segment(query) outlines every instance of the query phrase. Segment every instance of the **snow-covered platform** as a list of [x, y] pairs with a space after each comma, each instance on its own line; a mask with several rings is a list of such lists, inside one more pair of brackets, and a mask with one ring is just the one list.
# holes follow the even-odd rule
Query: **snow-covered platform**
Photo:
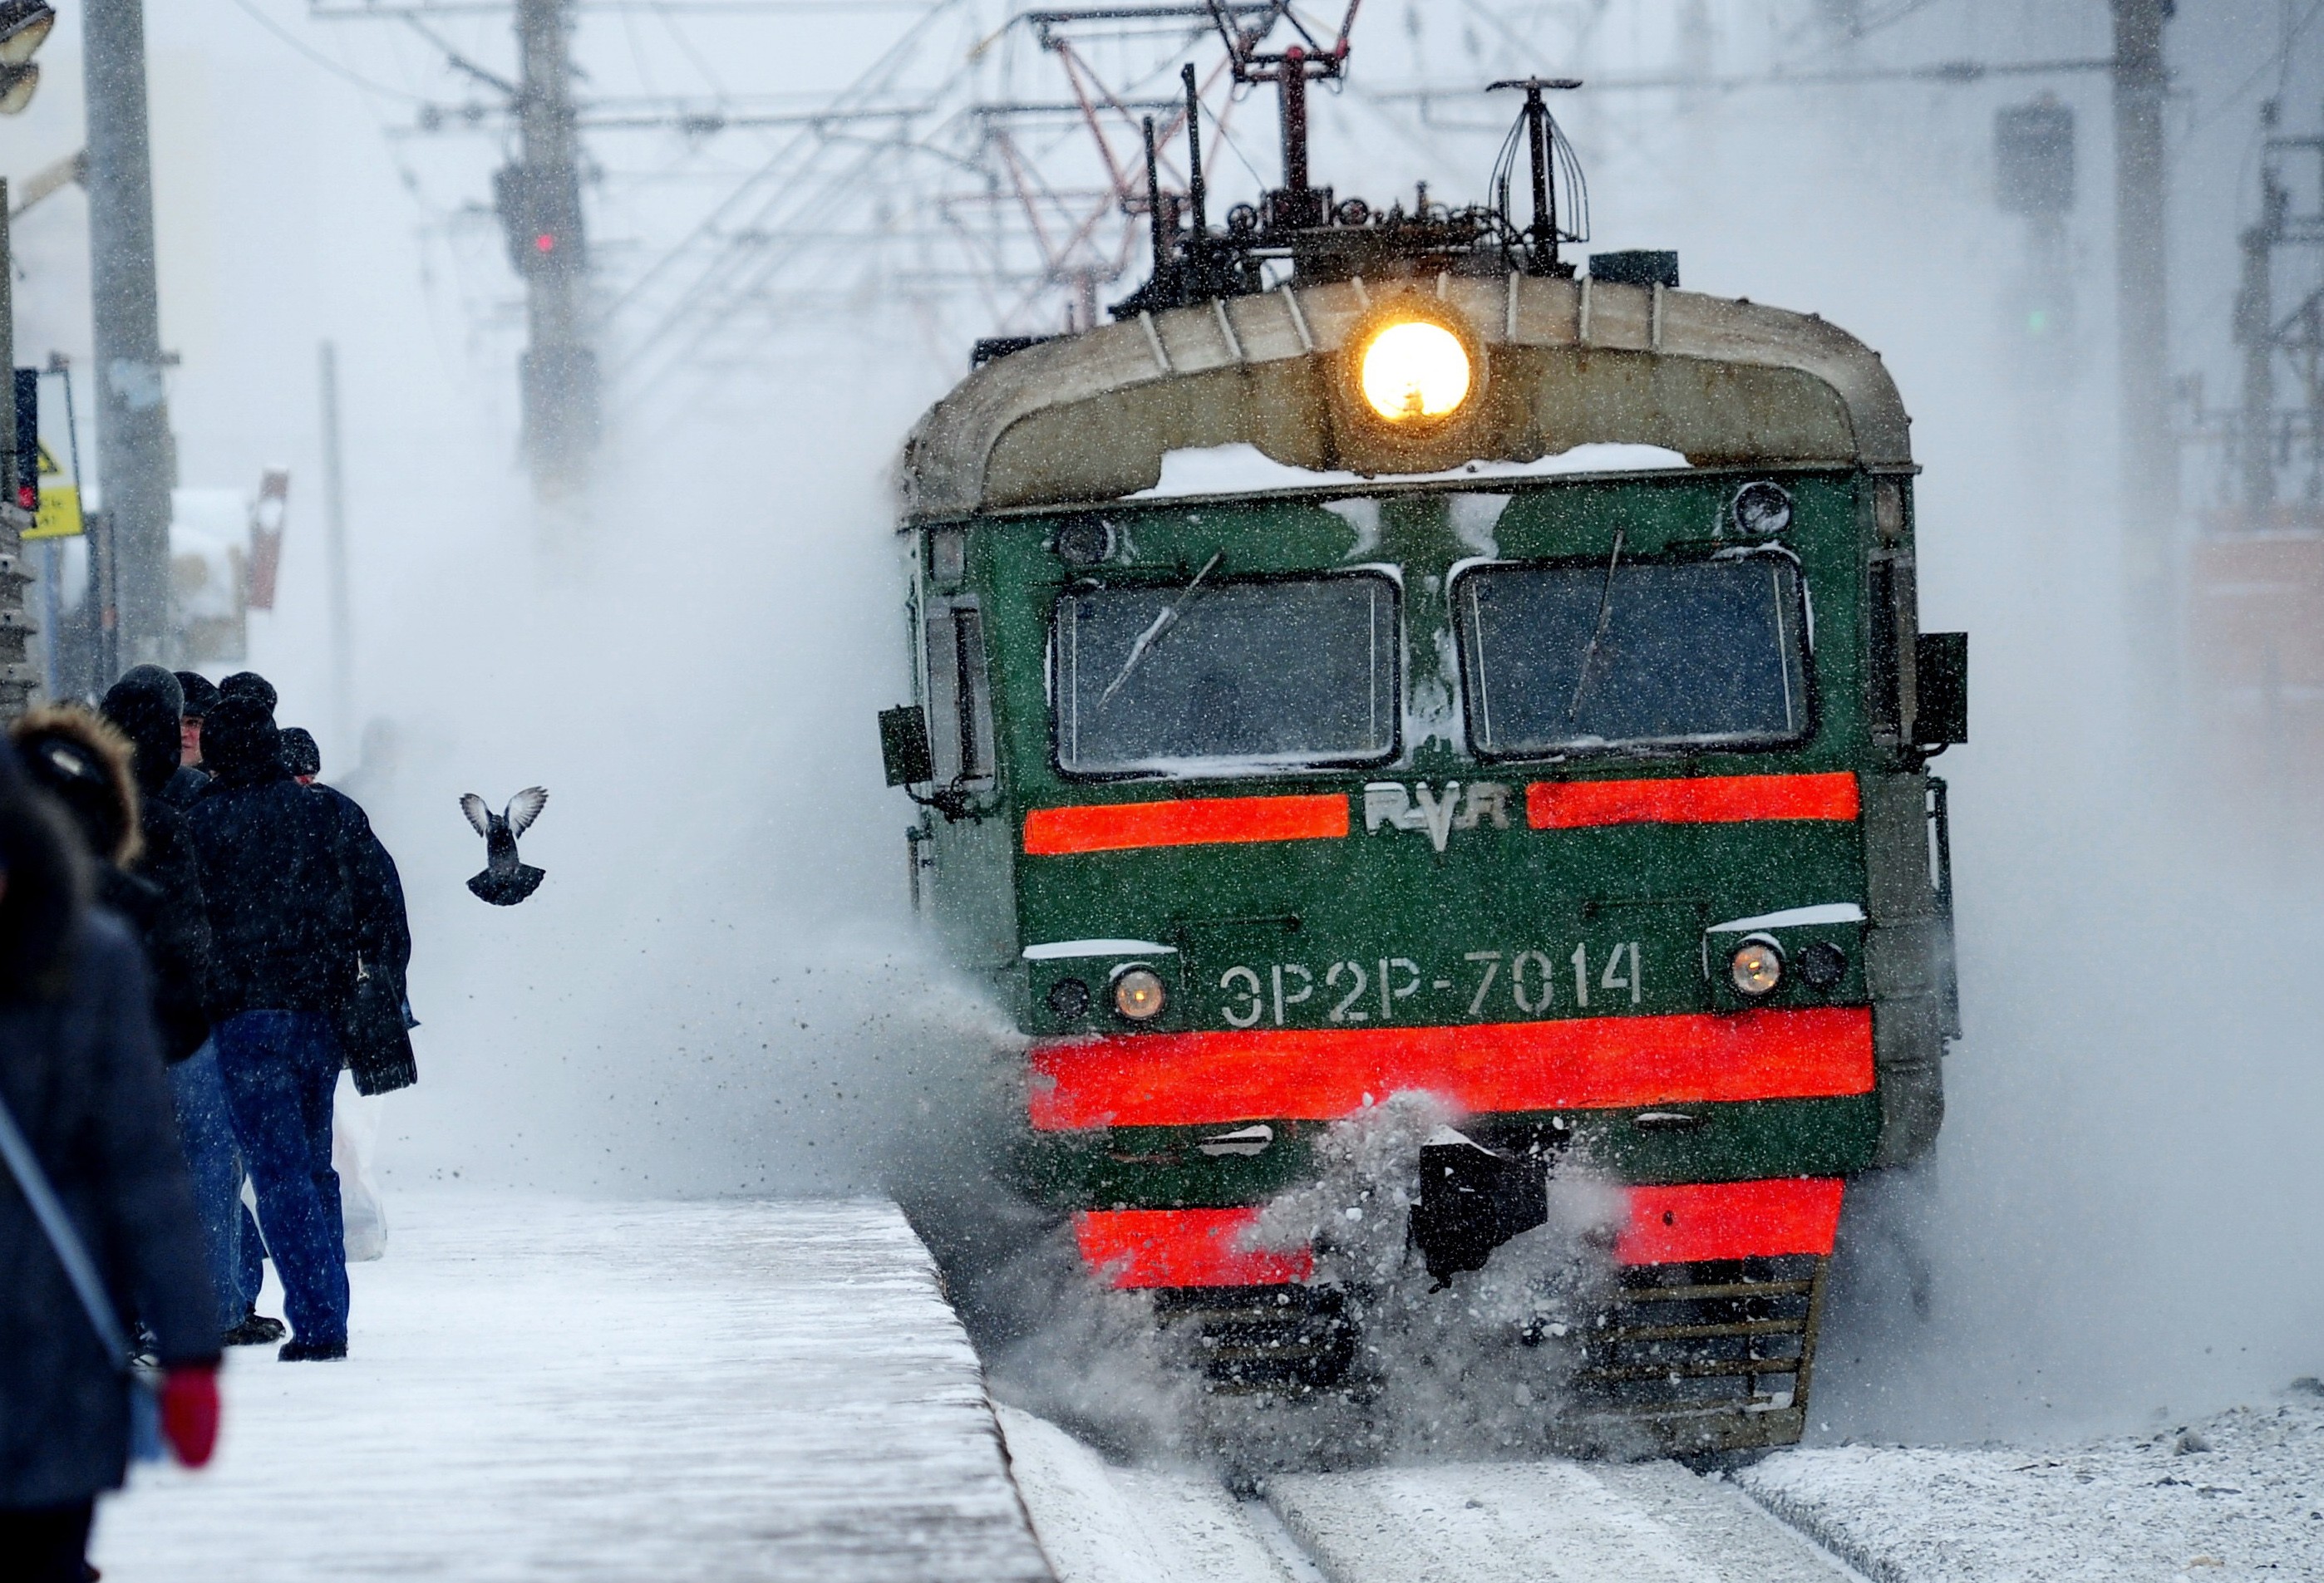
[[2068, 1449], [1849, 1447], [1785, 1451], [1741, 1472], [1738, 1481], [1752, 1494], [1883, 1583], [2234, 1583], [2243, 1580], [2324, 1579], [2324, 1396], [2310, 1380], [2281, 1401], [2160, 1431]]
[[226, 1426], [217, 1460], [204, 1474], [146, 1470], [101, 1510], [94, 1557], [110, 1583], [317, 1583], [323, 1579], [719, 1579], [1031, 1580], [1050, 1576], [1010, 1484], [975, 1355], [941, 1294], [932, 1263], [895, 1208], [881, 1201], [622, 1204], [466, 1196], [399, 1199], [388, 1257], [355, 1267], [352, 1358], [342, 1365], [282, 1366], [265, 1348], [237, 1351], [226, 1377]]

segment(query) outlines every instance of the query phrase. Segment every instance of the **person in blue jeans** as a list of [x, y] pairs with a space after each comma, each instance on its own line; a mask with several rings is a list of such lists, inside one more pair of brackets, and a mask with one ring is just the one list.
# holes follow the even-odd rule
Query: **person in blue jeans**
[[[142, 849], [119, 873], [101, 870], [100, 896], [137, 922], [154, 980], [155, 1008], [180, 1141], [193, 1183], [227, 1346], [278, 1343], [286, 1334], [281, 1322], [255, 1311], [263, 1277], [263, 1244], [241, 1197], [244, 1173], [218, 1071], [207, 1008], [210, 937], [197, 863], [171, 787], [182, 768], [185, 726], [183, 686], [172, 672], [144, 664], [126, 671], [104, 697], [103, 717], [127, 737]], [[78, 780], [59, 781], [59, 767], [33, 750], [26, 761], [82, 816], [123, 796], [92, 799]], [[37, 711], [18, 726], [32, 750], [57, 739], [56, 724], [71, 725], [67, 712], [46, 726]], [[63, 740], [100, 762], [108, 757], [105, 744], [67, 732]], [[206, 789], [208, 777], [189, 769], [194, 781]], [[96, 831], [91, 844], [105, 845], [105, 832]]]
[[264, 697], [240, 691], [222, 696], [204, 722], [203, 756], [214, 782], [186, 815], [212, 934], [208, 1008], [226, 1106], [283, 1288], [292, 1336], [277, 1356], [290, 1361], [337, 1359], [347, 1355], [349, 1299], [338, 1183], [331, 1164], [332, 1100], [342, 1062], [334, 1015], [352, 993], [360, 954], [353, 890], [333, 809], [292, 778], [282, 764], [279, 731]]
[[263, 1284], [264, 1245], [241, 1196], [245, 1172], [235, 1134], [214, 1041], [207, 1040], [192, 1055], [167, 1068], [181, 1144], [194, 1184], [197, 1210], [202, 1222], [220, 1313], [241, 1316], [224, 1332], [226, 1346], [255, 1345], [281, 1341], [286, 1332], [281, 1321], [255, 1311]]

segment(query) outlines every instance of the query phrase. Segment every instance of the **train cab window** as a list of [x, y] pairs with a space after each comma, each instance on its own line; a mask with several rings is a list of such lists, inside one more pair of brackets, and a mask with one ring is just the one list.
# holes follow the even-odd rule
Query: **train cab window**
[[970, 605], [948, 604], [933, 607], [926, 622], [928, 726], [934, 771], [938, 783], [973, 782], [990, 778], [993, 773], [993, 736], [988, 675], [979, 610]]
[[1060, 599], [1056, 611], [1056, 735], [1059, 768], [1078, 774], [1234, 774], [1292, 768], [1377, 762], [1394, 756], [1399, 720], [1397, 589], [1386, 576], [1355, 574], [1314, 578], [1074, 590]]
[[1471, 745], [1481, 758], [1530, 757], [1628, 749], [1748, 748], [1797, 741], [1811, 730], [1803, 598], [1795, 566], [1784, 557], [1755, 557], [1686, 563], [1608, 563], [1478, 567], [1461, 577], [1454, 591]]

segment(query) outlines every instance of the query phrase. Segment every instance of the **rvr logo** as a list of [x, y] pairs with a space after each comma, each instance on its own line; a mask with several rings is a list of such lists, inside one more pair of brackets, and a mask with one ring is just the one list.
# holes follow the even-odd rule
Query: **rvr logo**
[[1368, 782], [1364, 793], [1365, 830], [1369, 835], [1385, 826], [1398, 830], [1426, 832], [1436, 851], [1444, 851], [1451, 830], [1472, 830], [1488, 820], [1495, 829], [1509, 828], [1508, 787], [1501, 783], [1472, 782], [1464, 788], [1458, 781], [1447, 781], [1438, 792], [1425, 783]]

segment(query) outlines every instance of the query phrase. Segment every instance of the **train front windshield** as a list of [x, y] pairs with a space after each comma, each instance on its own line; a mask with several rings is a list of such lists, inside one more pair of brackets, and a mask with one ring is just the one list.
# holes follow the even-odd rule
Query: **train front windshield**
[[1471, 570], [1454, 585], [1471, 741], [1480, 755], [1534, 757], [1617, 748], [1773, 746], [1801, 740], [1811, 726], [1805, 655], [1805, 608], [1796, 568], [1786, 557], [1760, 555], [1698, 562], [1489, 566]]
[[1386, 576], [1360, 574], [1302, 579], [1074, 590], [1060, 599], [1055, 618], [1056, 747], [1059, 768], [1074, 774], [1226, 773], [1259, 767], [1360, 763], [1382, 760], [1395, 752], [1400, 699], [1397, 682], [1397, 590]]

